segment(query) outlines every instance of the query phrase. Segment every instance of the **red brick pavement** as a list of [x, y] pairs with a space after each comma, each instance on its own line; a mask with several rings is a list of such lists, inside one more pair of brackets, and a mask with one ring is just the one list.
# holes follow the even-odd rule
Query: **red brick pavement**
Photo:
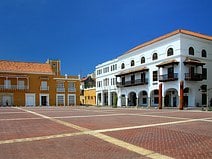
[[[184, 123], [161, 126], [157, 126], [137, 129], [113, 131], [103, 133], [121, 140], [129, 143], [158, 153], [176, 158], [183, 159], [203, 158], [207, 159], [212, 158], [212, 123], [212, 119], [207, 119], [210, 121], [195, 121]], [[24, 108], [38, 113], [53, 117], [72, 116], [76, 118], [59, 118], [59, 120], [67, 121], [76, 125], [94, 130], [99, 129], [118, 128], [132, 126], [144, 125], [176, 121], [181, 121], [187, 119], [167, 118], [165, 117], [198, 118], [212, 118], [212, 112], [205, 112], [183, 111], [174, 110], [134, 109], [115, 109], [107, 108], [103, 109], [94, 107], [90, 108], [84, 107], [37, 107], [35, 108]], [[92, 136], [88, 135], [80, 135], [78, 136], [64, 137], [52, 139], [36, 141], [5, 144], [0, 144], [0, 159], [26, 159], [31, 158], [36, 159], [41, 158], [46, 159], [55, 158], [62, 159], [77, 158], [82, 159], [86, 158], [91, 159], [99, 158], [108, 159], [124, 158], [128, 159], [135, 158], [145, 158], [145, 157], [134, 152], [114, 145]], [[68, 133], [78, 132], [79, 131], [46, 119], [29, 119], [32, 118], [41, 118], [41, 117], [13, 108], [0, 108], [0, 140], [13, 139]], [[76, 116], [104, 115], [111, 114], [119, 114], [122, 113], [126, 113], [130, 115], [81, 117], [77, 118]], [[163, 117], [140, 116], [131, 114], [157, 115]], [[6, 119], [14, 119], [16, 118], [26, 118], [21, 120], [3, 120]]]
[[185, 159], [212, 159], [212, 148], [211, 150], [212, 142], [212, 123], [193, 122], [191, 123], [186, 123], [166, 126], [154, 127], [139, 129], [127, 130], [123, 131], [109, 132], [103, 133], [105, 134], [125, 141], [135, 145], [140, 146], [147, 149], [158, 152], [165, 155], [170, 156], [174, 158]]
[[68, 137], [65, 138], [37, 141], [31, 142], [19, 143], [0, 145], [0, 159], [131, 159], [135, 159], [146, 158], [143, 156], [141, 156], [135, 153], [111, 144], [91, 136], [85, 135], [80, 136]]
[[105, 116], [100, 117], [84, 118], [80, 119], [76, 118], [64, 119], [59, 119], [61, 120], [72, 123], [78, 125], [82, 127], [88, 128], [93, 130], [100, 129], [116, 128], [134, 126], [143, 125], [160, 123], [165, 122], [167, 122], [178, 121], [182, 119], [171, 119], [167, 118], [147, 117], [132, 115], [122, 115], [120, 116], [109, 116], [103, 117]]
[[38, 119], [36, 120], [30, 120], [12, 121], [0, 121], [0, 140], [4, 140], [20, 138], [33, 137], [39, 136], [43, 136], [57, 134], [68, 133], [73, 132], [77, 132], [77, 130], [56, 123], [46, 119]]

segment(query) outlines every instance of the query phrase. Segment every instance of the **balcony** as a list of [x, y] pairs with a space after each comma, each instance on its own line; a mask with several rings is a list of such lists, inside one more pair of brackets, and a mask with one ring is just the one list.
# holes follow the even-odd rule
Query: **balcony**
[[131, 81], [121, 82], [117, 82], [116, 85], [118, 87], [127, 87], [140, 85], [144, 85], [148, 84], [148, 79], [142, 79], [144, 80], [138, 79], [137, 80]]
[[27, 85], [0, 85], [0, 90], [14, 90], [12, 91], [17, 90], [28, 90], [29, 89]]
[[169, 74], [161, 75], [159, 77], [159, 81], [162, 82], [174, 81], [178, 80], [178, 73], [171, 73], [173, 74]]
[[192, 73], [194, 74], [189, 73], [185, 73], [185, 80], [192, 81], [202, 81], [203, 79], [203, 74], [197, 73]]
[[57, 90], [57, 92], [65, 92], [65, 88], [63, 87], [58, 87]]
[[49, 91], [49, 86], [41, 86], [40, 89], [42, 91]]

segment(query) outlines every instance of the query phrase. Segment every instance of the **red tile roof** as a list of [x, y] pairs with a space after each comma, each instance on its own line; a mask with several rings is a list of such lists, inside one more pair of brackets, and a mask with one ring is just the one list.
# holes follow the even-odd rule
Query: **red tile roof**
[[21, 73], [38, 74], [53, 74], [53, 71], [50, 64], [45, 63], [41, 63], [25, 62], [20, 62], [12, 61], [0, 60], [0, 72], [9, 73], [7, 72], [14, 73]]
[[131, 52], [139, 49], [152, 44], [154, 43], [162, 40], [175, 35], [180, 33], [196, 37], [208, 40], [212, 40], [212, 36], [206, 35], [203, 34], [190, 31], [181, 29], [179, 29], [177, 30], [172, 32], [159, 37], [152, 40], [144, 43], [135, 47], [131, 49], [125, 53], [123, 54], [127, 54]]

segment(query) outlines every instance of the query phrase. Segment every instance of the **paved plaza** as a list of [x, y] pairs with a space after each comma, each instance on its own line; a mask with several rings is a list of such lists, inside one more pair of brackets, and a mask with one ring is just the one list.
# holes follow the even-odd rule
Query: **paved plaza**
[[144, 109], [114, 108], [82, 107], [0, 107], [0, 159], [135, 159], [152, 158], [156, 159], [160, 158], [197, 159], [212, 159], [212, 112], [193, 110], [181, 110], [164, 109], [160, 110], [154, 109]]

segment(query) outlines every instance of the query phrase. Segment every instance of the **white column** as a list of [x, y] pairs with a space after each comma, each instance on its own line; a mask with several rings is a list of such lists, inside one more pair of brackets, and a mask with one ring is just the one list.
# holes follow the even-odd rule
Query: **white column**
[[121, 107], [121, 96], [118, 96], [117, 106], [120, 107]]
[[128, 96], [124, 96], [126, 97], [126, 106], [128, 106]]
[[108, 106], [111, 106], [111, 93], [112, 92], [108, 91]]

